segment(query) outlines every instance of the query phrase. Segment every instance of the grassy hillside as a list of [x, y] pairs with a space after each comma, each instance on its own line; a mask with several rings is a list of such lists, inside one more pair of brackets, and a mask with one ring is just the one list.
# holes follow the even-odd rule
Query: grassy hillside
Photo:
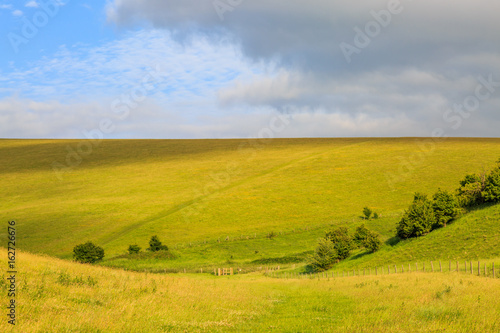
[[[500, 328], [498, 317], [500, 309], [500, 280], [455, 273], [409, 273], [394, 275], [321, 279], [292, 279], [286, 280], [267, 278], [259, 274], [250, 274], [231, 277], [214, 277], [206, 274], [190, 275], [179, 274], [167, 275], [128, 272], [73, 263], [48, 257], [18, 251], [17, 324], [15, 328], [7, 324], [5, 318], [0, 323], [0, 332], [149, 332], [264, 332], [268, 331], [291, 332], [419, 332], [440, 331], [463, 332], [498, 332]], [[0, 257], [0, 267], [7, 267], [5, 255]], [[0, 283], [2, 290], [7, 286], [3, 278]]]
[[114, 267], [123, 267], [135, 270], [163, 270], [167, 267], [174, 270], [184, 270], [194, 272], [200, 269], [211, 270], [216, 267], [227, 266], [243, 267], [250, 270], [262, 266], [279, 266], [288, 268], [295, 264], [298, 271], [304, 271], [303, 262], [307, 262], [307, 256], [314, 250], [318, 238], [324, 237], [325, 232], [340, 225], [347, 225], [353, 234], [356, 227], [364, 223], [369, 229], [381, 233], [384, 243], [380, 250], [373, 254], [363, 250], [354, 251], [351, 257], [335, 266], [334, 270], [380, 266], [388, 264], [394, 264], [436, 261], [474, 260], [496, 258], [500, 256], [500, 205], [485, 205], [456, 220], [445, 228], [438, 229], [423, 237], [399, 241], [394, 237], [396, 224], [399, 220], [399, 214], [374, 220], [364, 221], [360, 219], [340, 221], [337, 225], [333, 224], [307, 230], [290, 230], [270, 239], [262, 235], [256, 239], [239, 238], [218, 242], [213, 240], [206, 243], [195, 243], [171, 250], [176, 255], [176, 259], [146, 258], [139, 256], [126, 256], [105, 261], [103, 265]]
[[[0, 220], [16, 219], [18, 227], [19, 248], [69, 258], [74, 245], [90, 239], [104, 247], [108, 258], [124, 253], [129, 244], [136, 243], [145, 248], [151, 235], [157, 234], [166, 245], [207, 243], [205, 253], [202, 247], [193, 248], [206, 263], [212, 259], [217, 262], [244, 258], [249, 260], [311, 251], [318, 237], [331, 225], [357, 226], [362, 208], [369, 205], [383, 216], [378, 223], [387, 223], [378, 227], [386, 236], [392, 233], [394, 222], [410, 202], [415, 191], [434, 192], [437, 188], [454, 189], [464, 174], [490, 168], [500, 155], [500, 139], [448, 139], [423, 149], [420, 143], [424, 139], [310, 139], [248, 140], [105, 140], [88, 155], [83, 156], [80, 164], [64, 172], [54, 173], [53, 162], [64, 164], [69, 151], [77, 149], [80, 140], [0, 140], [1, 165]], [[244, 238], [233, 253], [226, 249], [232, 247], [224, 239]], [[189, 245], [178, 252], [187, 263], [191, 257]], [[264, 236], [271, 231], [286, 233], [269, 242]]]

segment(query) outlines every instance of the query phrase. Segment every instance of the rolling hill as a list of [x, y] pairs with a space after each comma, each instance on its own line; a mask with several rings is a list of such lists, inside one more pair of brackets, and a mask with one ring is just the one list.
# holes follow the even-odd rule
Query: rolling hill
[[[156, 233], [164, 243], [177, 250], [180, 258], [173, 266], [199, 265], [209, 262], [224, 262], [231, 259], [249, 261], [270, 257], [281, 257], [313, 250], [317, 238], [333, 225], [346, 225], [353, 228], [362, 222], [359, 217], [364, 206], [372, 208], [382, 216], [373, 227], [389, 239], [393, 233], [394, 225], [416, 190], [432, 194], [438, 187], [453, 190], [466, 173], [489, 169], [500, 156], [500, 139], [449, 139], [438, 141], [417, 138], [391, 139], [352, 138], [346, 139], [208, 140], [105, 140], [86, 152], [81, 140], [0, 140], [1, 174], [0, 213], [2, 220], [17, 220], [18, 242], [21, 249], [70, 259], [73, 246], [86, 240], [91, 240], [104, 247], [108, 259], [124, 253], [129, 244], [136, 243], [145, 248], [150, 237]], [[387, 248], [378, 255], [383, 260], [394, 258]], [[271, 243], [265, 236], [274, 231], [279, 235]], [[451, 232], [454, 226], [442, 231]]]

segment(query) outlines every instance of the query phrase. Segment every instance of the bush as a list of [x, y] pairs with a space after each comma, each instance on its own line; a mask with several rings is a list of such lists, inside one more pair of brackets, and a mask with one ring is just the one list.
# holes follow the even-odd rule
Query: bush
[[403, 239], [425, 235], [431, 231], [433, 226], [436, 224], [436, 219], [433, 207], [433, 203], [424, 194], [416, 193], [414, 196], [414, 201], [405, 212], [397, 227], [397, 236]]
[[162, 244], [158, 237], [158, 236], [154, 235], [156, 236], [152, 236], [149, 242], [149, 247], [147, 250], [154, 252], [159, 251], [168, 251], [168, 246]]
[[372, 210], [370, 208], [366, 207], [363, 209], [363, 213], [366, 219], [369, 220], [371, 216], [372, 212]]
[[338, 253], [333, 243], [329, 239], [323, 238], [319, 242], [315, 252], [310, 259], [310, 265], [314, 271], [322, 271], [327, 270], [333, 266], [333, 265], [339, 261]]
[[94, 263], [103, 259], [104, 255], [104, 249], [96, 245], [89, 241], [89, 242], [75, 246], [73, 250], [73, 256], [76, 261], [83, 263]]
[[465, 207], [469, 207], [481, 204], [483, 203], [483, 192], [485, 188], [485, 184], [486, 178], [484, 174], [480, 176], [473, 174], [468, 174], [460, 183], [460, 187], [457, 191], [460, 206]]
[[374, 212], [373, 214], [373, 218], [376, 219], [380, 218], [379, 217], [378, 213]]
[[485, 202], [500, 202], [500, 159], [499, 162], [499, 166], [492, 170], [486, 179], [485, 185], [483, 196]]
[[135, 254], [139, 253], [141, 249], [142, 248], [135, 244], [133, 245], [129, 245], [129, 246], [128, 250], [129, 254]]
[[382, 241], [380, 240], [380, 236], [379, 234], [374, 232], [370, 232], [365, 239], [363, 243], [364, 247], [372, 252], [375, 252], [379, 250], [382, 244]]
[[347, 228], [343, 227], [334, 230], [326, 234], [325, 238], [332, 242], [337, 252], [339, 260], [343, 260], [349, 256], [353, 246], [353, 242], [351, 237], [348, 232]]
[[458, 203], [454, 195], [446, 191], [442, 191], [441, 189], [437, 189], [439, 190], [434, 194], [433, 199], [433, 209], [435, 213], [436, 219], [436, 224], [433, 228], [439, 227], [443, 226], [446, 227], [447, 223], [454, 219], [458, 214]]
[[364, 242], [370, 232], [370, 230], [366, 228], [364, 224], [363, 224], [357, 228], [355, 233], [352, 239], [353, 239], [353, 241], [356, 245], [358, 247], [363, 247]]
[[353, 237], [353, 241], [357, 244], [358, 247], [363, 247], [371, 251], [371, 252], [375, 252], [380, 249], [382, 243], [380, 239], [380, 235], [379, 234], [368, 229], [363, 225], [362, 225], [357, 228], [355, 233]]

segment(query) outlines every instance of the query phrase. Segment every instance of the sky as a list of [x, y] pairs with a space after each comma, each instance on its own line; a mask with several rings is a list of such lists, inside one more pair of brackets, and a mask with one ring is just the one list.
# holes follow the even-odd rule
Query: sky
[[112, 0], [105, 1], [44, 0], [0, 1], [0, 138], [171, 138], [376, 137], [440, 136], [449, 137], [500, 137], [500, 2], [496, 0], [373, 0], [369, 1], [329, 0]]

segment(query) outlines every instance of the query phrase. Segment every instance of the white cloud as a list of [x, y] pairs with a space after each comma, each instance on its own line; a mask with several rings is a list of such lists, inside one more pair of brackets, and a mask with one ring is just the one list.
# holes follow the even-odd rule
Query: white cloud
[[23, 14], [24, 13], [20, 10], [14, 10], [12, 13], [13, 16], [22, 16]]
[[25, 7], [34, 8], [38, 8], [39, 6], [39, 4], [37, 3], [38, 2], [33, 0], [28, 2], [25, 5]]
[[0, 4], [0, 9], [12, 9], [12, 5], [10, 4]]

